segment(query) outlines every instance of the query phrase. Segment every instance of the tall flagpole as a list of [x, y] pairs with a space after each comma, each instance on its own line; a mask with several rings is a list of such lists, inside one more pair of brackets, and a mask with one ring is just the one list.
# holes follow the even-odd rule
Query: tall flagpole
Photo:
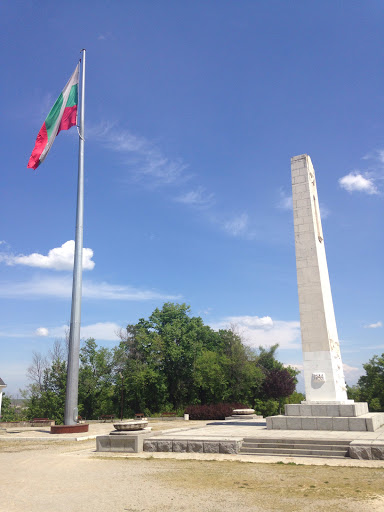
[[66, 395], [64, 417], [64, 425], [73, 425], [77, 423], [78, 417], [78, 391], [79, 369], [80, 334], [81, 312], [82, 278], [83, 227], [84, 193], [84, 114], [85, 110], [84, 106], [85, 90], [85, 58], [86, 50], [83, 48], [81, 62], [81, 108], [80, 112], [79, 135], [78, 178], [77, 203], [75, 248], [73, 278], [72, 296], [71, 317], [69, 339]]

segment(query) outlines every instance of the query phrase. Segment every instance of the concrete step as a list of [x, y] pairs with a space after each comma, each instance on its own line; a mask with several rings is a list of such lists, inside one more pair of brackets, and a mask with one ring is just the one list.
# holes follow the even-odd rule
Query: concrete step
[[304, 449], [317, 450], [338, 451], [342, 450], [347, 451], [349, 447], [349, 443], [347, 444], [338, 444], [340, 445], [328, 444], [320, 445], [308, 443], [304, 444], [284, 443], [285, 444], [275, 443], [264, 443], [254, 442], [256, 443], [243, 442], [242, 448], [246, 449], [257, 448], [267, 448], [290, 449], [299, 449], [306, 450]]
[[271, 455], [307, 457], [338, 458], [342, 458], [349, 457], [349, 441], [326, 440], [296, 439], [244, 438], [240, 452], [241, 454], [258, 455]]
[[327, 450], [299, 449], [295, 448], [291, 449], [287, 448], [275, 448], [271, 447], [259, 448], [244, 448], [242, 447], [240, 451], [241, 454], [265, 455], [268, 454], [290, 456], [302, 456], [323, 457], [340, 458], [344, 458], [348, 456], [348, 450]]
[[263, 438], [257, 437], [255, 438], [249, 437], [244, 438], [244, 442], [257, 443], [263, 443], [286, 444], [293, 444], [297, 445], [304, 444], [318, 445], [322, 446], [327, 445], [342, 445], [349, 446], [350, 441], [346, 440], [339, 440], [317, 439], [302, 439], [284, 438], [286, 439], [278, 438]]
[[244, 455], [263, 456], [280, 457], [295, 457], [314, 458], [335, 459], [344, 459], [349, 456], [322, 455], [320, 454], [312, 455], [308, 455], [296, 453], [296, 452], [290, 455], [286, 454], [276, 453], [267, 452], [263, 453], [255, 453], [243, 451], [240, 451], [239, 454]]

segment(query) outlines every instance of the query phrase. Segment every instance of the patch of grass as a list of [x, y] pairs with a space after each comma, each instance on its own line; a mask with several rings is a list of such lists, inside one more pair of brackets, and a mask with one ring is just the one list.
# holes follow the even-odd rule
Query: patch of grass
[[[236, 462], [220, 461], [173, 461], [167, 460], [170, 469], [157, 475], [168, 485], [174, 486], [176, 492], [212, 492], [217, 493], [229, 491], [243, 493], [241, 499], [246, 500], [244, 503], [266, 500], [269, 504], [271, 510], [297, 510], [319, 504], [320, 508], [330, 506], [335, 511], [340, 509], [334, 507], [335, 502], [342, 500], [345, 506], [342, 510], [358, 510], [347, 506], [346, 502], [362, 503], [372, 499], [372, 495], [383, 496], [383, 486], [384, 468], [339, 467], [299, 465], [295, 463], [286, 463], [279, 461], [273, 464], [245, 464]], [[279, 508], [282, 502], [292, 503], [294, 500], [296, 508]], [[359, 489], [354, 493], [355, 488]]]

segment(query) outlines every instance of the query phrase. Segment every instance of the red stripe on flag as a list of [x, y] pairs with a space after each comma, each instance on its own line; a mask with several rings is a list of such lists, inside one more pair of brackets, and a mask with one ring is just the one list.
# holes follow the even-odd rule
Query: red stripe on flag
[[67, 130], [73, 126], [77, 125], [77, 105], [75, 105], [71, 107], [66, 107], [64, 110], [62, 118], [59, 127], [57, 134], [58, 133], [62, 130]]
[[48, 137], [46, 127], [44, 122], [37, 136], [36, 142], [27, 166], [29, 168], [36, 169], [40, 164], [40, 157], [42, 153], [48, 142]]

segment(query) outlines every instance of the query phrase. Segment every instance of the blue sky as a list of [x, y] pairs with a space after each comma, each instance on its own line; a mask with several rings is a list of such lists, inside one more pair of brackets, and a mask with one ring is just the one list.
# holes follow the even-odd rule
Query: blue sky
[[85, 261], [82, 314], [83, 337], [94, 336], [100, 345], [113, 347], [117, 329], [146, 316], [166, 301], [185, 302], [212, 327], [236, 325], [251, 346], [280, 344], [278, 357], [287, 364], [302, 364], [291, 203], [290, 157], [304, 153], [310, 154], [315, 168], [335, 311], [347, 383], [355, 383], [369, 357], [384, 352], [383, 279], [384, 77], [384, 4], [379, 1], [354, 2], [266, 1], [101, 1], [59, 4], [48, 2], [5, 2], [0, 9], [3, 79], [1, 83], [2, 115], [0, 126], [3, 151], [0, 224], [0, 375], [14, 396], [27, 383], [25, 372], [34, 351], [45, 353], [63, 333], [70, 319], [71, 261], [74, 240], [78, 144], [76, 129], [60, 133], [46, 161], [34, 172], [26, 168], [39, 128], [77, 64], [81, 48], [87, 48], [84, 241]]

